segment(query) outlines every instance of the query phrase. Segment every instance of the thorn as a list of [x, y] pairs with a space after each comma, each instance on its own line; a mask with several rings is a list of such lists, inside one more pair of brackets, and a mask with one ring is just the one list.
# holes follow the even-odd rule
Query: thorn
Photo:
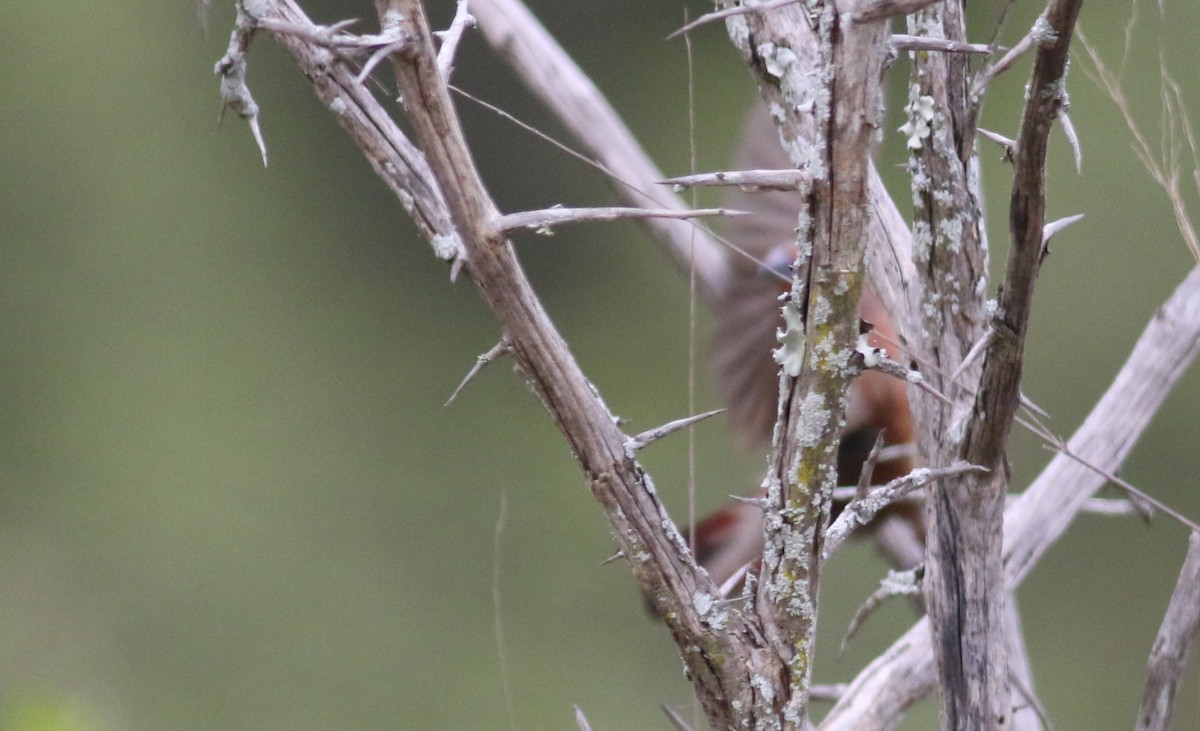
[[651, 443], [668, 435], [723, 412], [725, 408], [721, 408], [676, 420], [653, 429], [648, 430], [626, 440], [625, 445], [626, 452], [632, 460], [633, 454]]
[[860, 478], [856, 487], [856, 493], [855, 498], [860, 499], [866, 496], [872, 483], [873, 473], [878, 462], [883, 444], [885, 430], [880, 430], [869, 454], [862, 466], [860, 474]]
[[506, 337], [502, 337], [498, 343], [485, 353], [477, 357], [476, 361], [444, 405], [444, 407], [448, 407], [465, 387], [471, 382], [486, 365], [492, 362], [508, 351], [510, 346]]
[[351, 27], [359, 22], [359, 18], [348, 18], [337, 22], [336, 22], [326, 27], [326, 32], [331, 36], [348, 28]]
[[731, 494], [728, 497], [733, 500], [765, 509], [767, 503], [764, 498], [754, 498]]
[[618, 550], [616, 553], [601, 562], [600, 566], [605, 566], [625, 557], [624, 551]]
[[979, 127], [978, 132], [986, 138], [994, 142], [1002, 147], [1004, 151], [1003, 160], [1005, 162], [1012, 163], [1014, 159], [1015, 141], [999, 134]]
[[1009, 677], [1010, 684], [1015, 688], [1031, 709], [1032, 709], [1046, 731], [1053, 731], [1053, 726], [1049, 718], [1047, 711], [1033, 689], [1027, 686], [1010, 668]]
[[980, 357], [993, 340], [995, 331], [990, 327], [985, 333], [971, 348], [960, 364], [951, 375], [948, 381], [950, 384], [956, 383], [959, 378], [972, 363]]
[[872, 613], [887, 599], [898, 596], [912, 596], [920, 593], [924, 574], [924, 565], [905, 571], [889, 570], [887, 576], [881, 581], [878, 589], [870, 595], [856, 611], [849, 623], [839, 649], [839, 656], [843, 655], [849, 643]]
[[592, 731], [590, 726], [581, 708], [577, 705], [572, 705], [575, 713], [575, 718], [579, 731]]
[[1019, 393], [1019, 401], [1020, 405], [1037, 416], [1046, 419], [1050, 419], [1051, 417], [1049, 413], [1031, 400], [1023, 393]]
[[370, 76], [378, 64], [392, 54], [404, 48], [407, 43], [402, 40], [397, 40], [381, 45], [371, 56], [363, 66], [355, 81], [360, 84], [364, 83]]
[[259, 150], [265, 168], [268, 167], [268, 154], [264, 138], [260, 126], [257, 113], [248, 118], [248, 124]]
[[451, 264], [449, 277], [452, 284], [456, 282], [466, 262], [465, 256], [461, 255], [456, 255], [453, 259]]
[[1081, 174], [1082, 162], [1082, 150], [1074, 127], [1066, 111], [1062, 111], [1058, 116], [1058, 120], [1061, 126], [1074, 155], [1075, 164], [1077, 169], [1077, 174]]
[[754, 562], [747, 562], [734, 572], [719, 588], [719, 595], [723, 598], [728, 597], [735, 587], [744, 579], [753, 563]]
[[690, 725], [675, 711], [666, 705], [664, 703], [661, 708], [677, 731], [693, 731]]
[[949, 405], [955, 405], [952, 401], [927, 383], [920, 371], [910, 369], [897, 362], [885, 357], [881, 357], [877, 365], [873, 367], [886, 374], [905, 381], [916, 386], [920, 389], [942, 402]]
[[1044, 225], [1043, 230], [1043, 247], [1049, 242], [1050, 238], [1068, 226], [1081, 220], [1085, 214], [1074, 215], [1058, 219]]

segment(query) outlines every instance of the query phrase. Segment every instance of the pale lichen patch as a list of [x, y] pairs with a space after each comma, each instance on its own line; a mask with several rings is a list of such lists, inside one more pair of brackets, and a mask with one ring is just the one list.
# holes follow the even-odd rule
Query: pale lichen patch
[[798, 426], [798, 443], [803, 448], [810, 448], [816, 446], [820, 443], [827, 424], [829, 420], [830, 413], [826, 405], [824, 396], [815, 392], [811, 392], [806, 395], [801, 408], [800, 422]]
[[777, 330], [777, 337], [780, 347], [773, 351], [773, 356], [776, 363], [782, 366], [785, 373], [793, 378], [799, 375], [803, 367], [805, 352], [805, 342], [804, 323], [798, 306], [792, 302], [788, 302], [783, 306], [782, 311], [786, 329]]

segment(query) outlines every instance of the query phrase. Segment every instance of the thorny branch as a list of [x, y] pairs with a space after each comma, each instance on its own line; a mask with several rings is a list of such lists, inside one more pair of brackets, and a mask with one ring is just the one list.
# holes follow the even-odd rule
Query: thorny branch
[[766, 16], [758, 12], [732, 16], [726, 21], [735, 46], [757, 74], [762, 95], [772, 111], [791, 162], [809, 175], [799, 186], [801, 205], [793, 283], [784, 311], [787, 328], [777, 360], [782, 364], [777, 424], [765, 483], [764, 526], [765, 547], [752, 604], [770, 646], [788, 666], [789, 680], [782, 699], [784, 718], [801, 719], [806, 714], [815, 638], [818, 581], [822, 548], [837, 471], [836, 460], [858, 327], [855, 314], [863, 283], [864, 237], [868, 220], [870, 152], [881, 117], [880, 79], [887, 50], [887, 22], [852, 22], [830, 5], [816, 10], [791, 4]]
[[[1006, 588], [1012, 590], [1026, 577], [1034, 565], [1064, 533], [1095, 492], [1107, 483], [1094, 467], [1111, 473], [1119, 470], [1150, 421], [1188, 367], [1200, 354], [1200, 267], [1194, 268], [1150, 321], [1119, 374], [1068, 443], [1076, 458], [1060, 452], [1022, 495], [1005, 510], [1003, 551]], [[921, 620], [857, 675], [846, 694], [822, 722], [821, 731], [866, 731], [891, 728], [911, 704], [930, 693], [936, 687], [929, 618]]]
[[[859, 2], [853, 15], [807, 11], [783, 1], [767, 21], [760, 7], [727, 20], [735, 42], [758, 72], [798, 171], [736, 182], [798, 188], [806, 202], [790, 306], [803, 335], [781, 382], [781, 420], [768, 479], [768, 549], [748, 615], [718, 602], [719, 592], [696, 566], [634, 456], [658, 431], [629, 438], [587, 382], [525, 280], [504, 230], [525, 220], [500, 215], [475, 170], [445, 86], [454, 43], [438, 59], [421, 6], [416, 0], [378, 0], [383, 31], [361, 41], [312, 24], [291, 0], [239, 2], [239, 23], [220, 65], [228, 105], [246, 107], [244, 52], [256, 29], [269, 29], [293, 57], [443, 258], [469, 274], [502, 326], [503, 339], [486, 357], [511, 353], [567, 437], [643, 589], [666, 618], [710, 722], [719, 727], [804, 727], [811, 660], [812, 611], [834, 452], [855, 332], [847, 328], [862, 279], [862, 239], [868, 240], [875, 281], [914, 357], [934, 380], [931, 392], [975, 396], [974, 417], [963, 424], [961, 450], [952, 439], [924, 452], [933, 464], [949, 464], [956, 454], [993, 469], [985, 481], [967, 474], [959, 487], [969, 494], [1004, 495], [1002, 448], [1017, 404], [1021, 345], [1045, 227], [1041, 183], [1046, 131], [1062, 106], [1062, 68], [1079, 2], [1052, 2], [1026, 47], [1038, 47], [1034, 81], [1020, 136], [1010, 144], [1017, 167], [1012, 209], [1014, 244], [1000, 306], [992, 311], [986, 336], [971, 302], [982, 293], [982, 233], [966, 239], [971, 274], [959, 286], [968, 314], [931, 353], [914, 336], [931, 324], [953, 324], [954, 318], [929, 321], [928, 279], [947, 240], [918, 236], [915, 269], [908, 231], [870, 164], [880, 72], [889, 43], [958, 59], [933, 75], [943, 86], [916, 88], [911, 109], [919, 116], [925, 95], [967, 113], [932, 131], [920, 159], [952, 171], [965, 198], [942, 211], [927, 201], [923, 220], [940, 236], [947, 220], [977, 229], [973, 129], [979, 96], [967, 93], [964, 58], [985, 48], [967, 43], [952, 4], [926, 12], [909, 37], [888, 37], [885, 24], [862, 21], [929, 5], [929, 0]], [[1149, 329], [1117, 381], [1076, 436], [1036, 483], [1005, 512], [1004, 572], [992, 600], [1012, 589], [1099, 487], [1101, 478], [1079, 463], [1114, 471], [1173, 382], [1196, 354], [1200, 313], [1200, 272], [1196, 270]], [[472, 0], [483, 29], [543, 98], [591, 148], [629, 202], [663, 208], [611, 215], [693, 216], [674, 195], [654, 183], [662, 180], [599, 93], [516, 0]], [[908, 704], [933, 687], [928, 620], [924, 620], [844, 690], [823, 728], [890, 728]], [[665, 220], [651, 227], [681, 267], [695, 266], [703, 291], [721, 287], [726, 265], [714, 241], [690, 223]], [[421, 151], [409, 142], [362, 84], [370, 68], [355, 74], [348, 52], [356, 43], [377, 62], [391, 59]], [[951, 699], [951, 727], [977, 717], [980, 729], [1003, 724], [1006, 684], [964, 667], [954, 672], [979, 679], [985, 692], [968, 705]], [[724, 184], [737, 172], [670, 183]], [[944, 398], [933, 406], [944, 426], [952, 414]], [[454, 38], [467, 24], [466, 4], [461, 2]], [[942, 643], [941, 663], [962, 661]], [[665, 424], [662, 434], [706, 415]], [[983, 517], [999, 536], [998, 513]], [[579, 214], [534, 212], [543, 217], [577, 218]], [[944, 297], [933, 310], [954, 312]], [[997, 600], [981, 617], [996, 617]]]

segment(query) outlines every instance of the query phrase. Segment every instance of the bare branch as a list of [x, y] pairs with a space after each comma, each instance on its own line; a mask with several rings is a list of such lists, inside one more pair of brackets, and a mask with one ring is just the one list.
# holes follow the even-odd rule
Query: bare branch
[[[1148, 325], [1119, 374], [1068, 444], [1082, 456], [1111, 473], [1119, 468], [1183, 372], [1200, 353], [1200, 266], [1193, 269]], [[1107, 480], [1066, 454], [1058, 454], [1031, 486], [1005, 510], [1004, 545], [1006, 586], [1010, 589], [1018, 585]], [[825, 718], [820, 727], [827, 731], [862, 731], [891, 728], [911, 704], [933, 690], [935, 679], [928, 618], [920, 621], [856, 676], [845, 696]]]
[[[1002, 523], [1007, 482], [1004, 453], [1018, 405], [1026, 335], [1034, 287], [1044, 251], [1045, 165], [1049, 130], [1067, 102], [1064, 77], [1071, 37], [1082, 0], [1052, 0], [1029, 34], [1037, 49], [1016, 151], [1009, 215], [1012, 243], [996, 306], [985, 312], [992, 336], [985, 353], [975, 398], [957, 447], [958, 458], [990, 470], [985, 474], [969, 473], [951, 488], [936, 485], [930, 495], [933, 519], [929, 533], [926, 598], [937, 650], [942, 730], [965, 728], [992, 729], [1005, 727], [1010, 696], [1006, 656], [1008, 645], [1003, 622], [1005, 600]], [[951, 298], [951, 309], [926, 322], [931, 332], [942, 322], [959, 336], [955, 340], [942, 339], [940, 354], [979, 340], [979, 295], [963, 292], [964, 297]], [[963, 70], [946, 64], [945, 91], [932, 87], [934, 105], [944, 92], [952, 110], [966, 109], [966, 117], [954, 118], [952, 129], [960, 160], [967, 162], [978, 106], [959, 96], [954, 74]], [[938, 219], [941, 201], [925, 199], [934, 216], [928, 224], [938, 247], [945, 223], [962, 223], [964, 210], [978, 235], [979, 208], [967, 199], [944, 221]], [[944, 188], [951, 179], [939, 176], [943, 169], [954, 173], [954, 166], [939, 162], [937, 144], [925, 149], [930, 173]], [[926, 295], [936, 298], [959, 293], [944, 286], [941, 269], [932, 267]], [[962, 19], [945, 7], [946, 27], [961, 34]], [[941, 450], [941, 439], [926, 444], [931, 458]], [[963, 240], [963, 250], [976, 250], [973, 240]]]
[[222, 104], [219, 120], [223, 118], [225, 111], [231, 109], [248, 123], [261, 155], [264, 167], [268, 164], [267, 150], [259, 122], [259, 108], [254, 100], [246, 83], [246, 52], [253, 38], [254, 26], [252, 19], [247, 15], [239, 2], [235, 27], [231, 34], [227, 52], [216, 65], [214, 71], [220, 78], [220, 88]]
[[992, 52], [988, 45], [967, 43], [939, 38], [901, 34], [893, 34], [890, 39], [891, 44], [896, 51], [926, 51], [988, 55]]
[[872, 367], [895, 378], [902, 380], [908, 383], [942, 403], [952, 406], [954, 402], [928, 382], [922, 372], [910, 369], [901, 364], [886, 357], [881, 357]]
[[768, 17], [756, 12], [727, 18], [728, 33], [744, 59], [758, 72], [764, 102], [782, 112], [775, 120], [785, 150], [795, 168], [807, 170], [812, 178], [799, 192], [801, 204], [792, 288], [784, 312], [787, 328], [775, 360], [783, 365], [779, 393], [778, 418], [766, 480], [765, 543], [753, 605], [771, 648], [790, 669], [785, 686], [777, 689], [774, 703], [791, 729], [806, 717], [808, 685], [811, 681], [822, 535], [828, 520], [828, 497], [836, 485], [836, 458], [849, 381], [848, 361], [858, 335], [856, 309], [861, 293], [864, 251], [870, 199], [870, 152], [881, 117], [880, 78], [886, 53], [887, 23], [851, 23], [830, 4], [819, 8], [781, 7]]
[[779, 190], [786, 191], [796, 190], [809, 181], [809, 176], [803, 170], [748, 170], [744, 171], [729, 171], [688, 175], [658, 181], [662, 184], [675, 186], [680, 189], [700, 187], [736, 186], [747, 192]]
[[625, 219], [661, 218], [683, 219], [713, 216], [726, 216], [748, 215], [742, 212], [723, 208], [697, 209], [681, 211], [672, 209], [656, 209], [616, 207], [578, 208], [554, 207], [550, 208], [502, 215], [496, 224], [500, 230], [508, 232], [522, 229], [545, 230], [557, 225], [590, 222], [601, 222]]
[[712, 724], [730, 728], [765, 712], [754, 698], [759, 683], [776, 683], [783, 672], [772, 656], [761, 652], [762, 640], [738, 611], [717, 606], [717, 586], [698, 568], [641, 466], [624, 452], [627, 439], [590, 382], [586, 379], [531, 289], [512, 248], [496, 225], [500, 217], [473, 164], [446, 83], [437, 68], [428, 23], [419, 0], [377, 0], [384, 32], [397, 32], [412, 39], [392, 62], [412, 126], [471, 257], [470, 274], [507, 337], [519, 365], [567, 439], [598, 502], [604, 507], [621, 551], [627, 557], [640, 586], [661, 616], [670, 617], [670, 627], [697, 694]]
[[442, 41], [437, 58], [437, 64], [444, 80], [449, 83], [454, 67], [454, 61], [458, 46], [467, 28], [474, 27], [475, 19], [469, 12], [468, 8], [469, 0], [458, 0], [455, 15], [447, 31], [435, 33]]
[[1165, 731], [1169, 726], [1175, 690], [1184, 673], [1187, 650], [1200, 628], [1200, 533], [1194, 532], [1189, 537], [1189, 549], [1177, 583], [1152, 649], [1148, 663], [1148, 679], [1141, 703], [1136, 727], [1137, 731]]
[[[691, 208], [683, 200], [656, 183], [665, 177], [648, 157], [601, 93], [519, 0], [473, 0], [472, 9], [488, 42], [506, 59], [522, 79], [563, 124], [600, 162], [613, 178], [618, 196], [628, 205], [685, 211]], [[722, 287], [728, 275], [728, 264], [724, 253], [714, 238], [694, 224], [663, 219], [646, 219], [645, 223], [681, 270], [687, 272], [694, 261], [701, 296], [708, 298]]]
[[948, 379], [950, 383], [957, 383], [962, 374], [968, 370], [988, 349], [994, 336], [994, 331], [989, 328], [973, 345], [961, 362]]
[[1011, 68], [1022, 56], [1032, 48], [1035, 42], [1033, 31], [1027, 34], [1003, 56], [978, 74], [973, 82], [971, 92], [974, 98], [981, 99], [986, 88], [992, 79]]
[[[880, 453], [883, 446], [885, 435], [882, 429], [877, 435], [874, 443], [868, 455], [861, 468], [858, 482], [855, 488], [855, 493], [848, 500], [862, 499], [866, 497], [873, 482], [874, 471], [880, 459]], [[832, 492], [836, 495], [839, 490], [836, 489]], [[828, 530], [826, 539], [828, 542]]]
[[918, 596], [921, 591], [922, 567], [903, 571], [889, 570], [887, 576], [880, 582], [880, 586], [856, 609], [848, 624], [840, 645], [839, 654], [844, 654], [845, 650], [860, 628], [881, 604], [888, 599], [901, 596]]
[[962, 462], [943, 468], [919, 468], [872, 491], [864, 497], [856, 499], [846, 506], [827, 531], [823, 555], [826, 560], [858, 528], [871, 522], [877, 513], [898, 499], [936, 480], [959, 476], [971, 472], [988, 472], [986, 468]]
[[[1036, 692], [1031, 662], [1025, 640], [1015, 593], [1010, 593], [1004, 606], [1005, 634], [1007, 645], [1008, 677], [1013, 690], [1011, 720], [1012, 731], [1053, 731], [1048, 716]], [[1017, 701], [1018, 697], [1026, 699], [1024, 704]]]
[[266, 5], [271, 15], [252, 18], [255, 28], [282, 28], [274, 37], [305, 73], [318, 97], [360, 148], [376, 173], [389, 187], [424, 237], [431, 243], [435, 256], [451, 263], [451, 280], [466, 263], [466, 255], [438, 186], [423, 156], [399, 128], [368, 89], [356, 79], [357, 75], [344, 58], [327, 49], [328, 28], [314, 25], [292, 0], [272, 0]]

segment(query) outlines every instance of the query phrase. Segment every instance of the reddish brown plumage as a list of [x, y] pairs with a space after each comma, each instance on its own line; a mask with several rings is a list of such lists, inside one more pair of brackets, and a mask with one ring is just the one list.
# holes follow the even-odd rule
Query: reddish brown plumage
[[[778, 395], [778, 366], [771, 357], [781, 320], [779, 295], [786, 289], [775, 270], [781, 262], [794, 259], [795, 228], [800, 205], [797, 194], [785, 192], [756, 193], [732, 192], [728, 206], [755, 214], [732, 219], [726, 233], [730, 240], [755, 260], [731, 253], [732, 277], [715, 301], [716, 328], [713, 356], [719, 387], [739, 442], [745, 447], [764, 448], [769, 442], [775, 420]], [[867, 371], [858, 377], [849, 390], [844, 434], [839, 457], [839, 485], [856, 484], [863, 463], [879, 432], [884, 432], [886, 445], [912, 444], [914, 434], [904, 383], [877, 371]], [[761, 513], [755, 506], [733, 504], [697, 525], [697, 557], [719, 584], [761, 553]], [[893, 507], [872, 524], [888, 545], [883, 548], [896, 565], [910, 566], [919, 561], [923, 550], [923, 526], [920, 507], [909, 504]], [[750, 113], [736, 165], [740, 169], [775, 169], [789, 167], [772, 123], [763, 107]], [[898, 338], [890, 317], [871, 287], [864, 287], [858, 317], [874, 325], [870, 344], [888, 349], [893, 356]], [[909, 472], [913, 460], [903, 457], [879, 463], [871, 481], [878, 485]]]

